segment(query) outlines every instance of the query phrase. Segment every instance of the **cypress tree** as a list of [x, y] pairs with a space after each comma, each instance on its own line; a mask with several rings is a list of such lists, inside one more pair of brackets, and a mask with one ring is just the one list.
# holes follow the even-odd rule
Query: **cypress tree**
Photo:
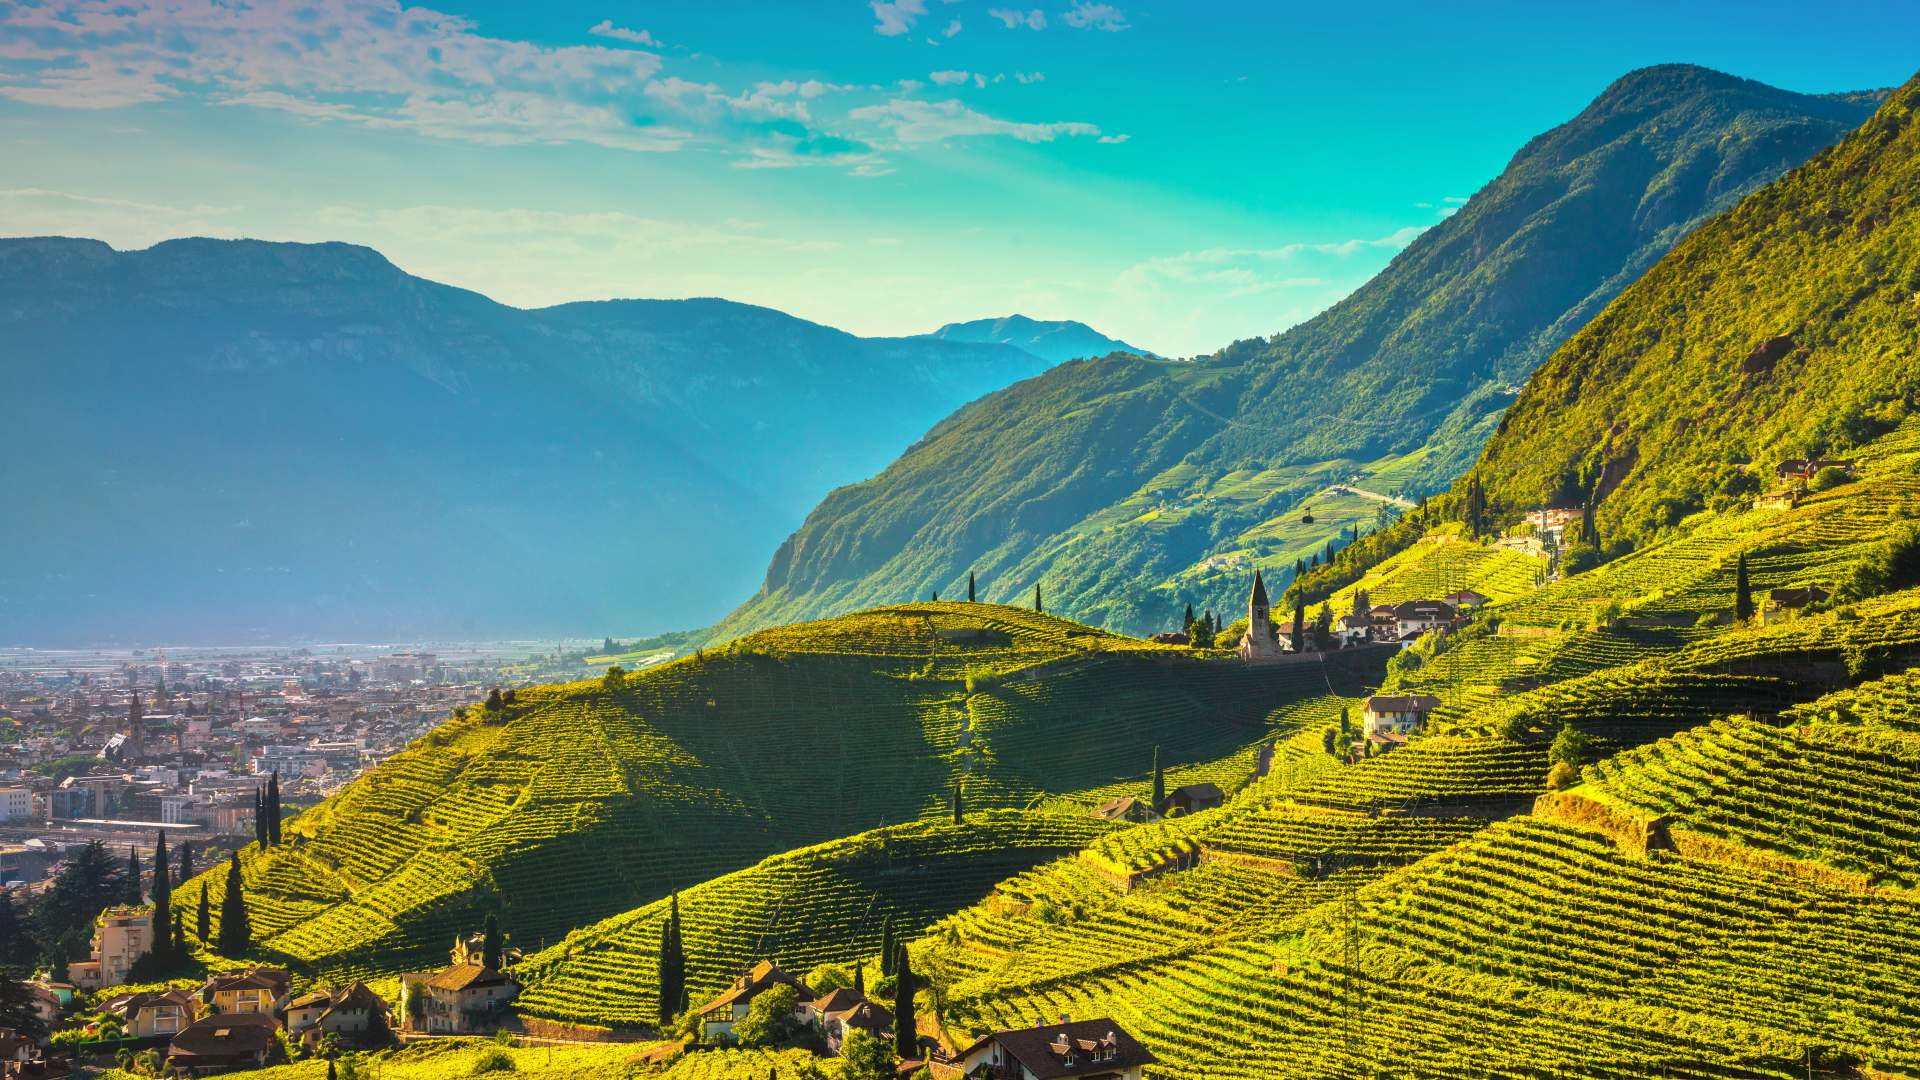
[[279, 844], [281, 840], [281, 804], [276, 770], [270, 776], [267, 799], [268, 803], [268, 840], [274, 844]]
[[266, 816], [265, 802], [263, 790], [256, 787], [254, 802], [255, 806], [255, 815], [254, 822], [256, 838], [256, 842], [263, 851], [267, 845]]
[[1296, 579], [1302, 576], [1306, 573], [1307, 567], [1304, 559], [1296, 559], [1295, 575]]
[[1153, 749], [1152, 768], [1152, 808], [1155, 813], [1159, 813], [1165, 800], [1165, 787], [1160, 754], [1160, 748], [1157, 744]]
[[663, 1026], [684, 1011], [686, 1002], [685, 975], [685, 960], [677, 893], [671, 897], [669, 915], [662, 929], [659, 970], [658, 1005], [660, 1022]]
[[864, 962], [857, 960], [855, 967], [853, 988], [855, 993], [863, 997], [865, 996], [864, 975]]
[[250, 947], [250, 924], [243, 887], [238, 853], [229, 863], [219, 931], [218, 952], [227, 957], [241, 957]]
[[1185, 605], [1185, 615], [1181, 625], [1184, 628], [1191, 628], [1195, 620], [1194, 612], [1190, 602]]
[[1034, 609], [1036, 613], [1043, 612], [1041, 586], [1036, 582], [1034, 596]]
[[953, 823], [957, 825], [964, 823], [963, 808], [962, 785], [957, 780], [952, 787], [951, 796], [951, 808]]
[[1305, 637], [1305, 627], [1304, 604], [1303, 600], [1296, 600], [1292, 632], [1292, 650], [1297, 654], [1304, 651]]
[[500, 968], [503, 955], [503, 945], [497, 915], [489, 911], [484, 921], [483, 928], [483, 965], [496, 970]]
[[128, 875], [126, 885], [126, 902], [130, 905], [137, 906], [143, 903], [143, 893], [141, 880], [142, 870], [136, 849], [129, 845], [129, 856]]
[[203, 882], [199, 894], [196, 917], [196, 938], [205, 946], [211, 944], [210, 937], [211, 931], [209, 891], [207, 883]]
[[970, 570], [968, 581], [968, 590], [967, 594], [969, 602], [976, 602], [975, 578], [974, 573]]
[[1755, 613], [1755, 608], [1748, 573], [1745, 555], [1743, 551], [1738, 557], [1736, 568], [1736, 580], [1735, 615], [1738, 620], [1744, 621], [1752, 618]]
[[939, 595], [937, 590], [933, 590], [931, 595], [931, 599], [934, 603], [939, 601]]
[[892, 918], [890, 917], [883, 923], [882, 932], [881, 963], [881, 972], [883, 976], [889, 976], [894, 974], [895, 951], [896, 945]]
[[192, 853], [190, 843], [184, 842], [180, 845], [178, 858], [179, 868], [175, 883], [184, 884], [193, 877], [193, 868]]
[[157, 837], [154, 859], [154, 874], [151, 894], [154, 906], [153, 927], [153, 951], [164, 958], [171, 957], [175, 944], [170, 900], [171, 896], [170, 866], [164, 830], [160, 830]]
[[911, 968], [909, 951], [903, 943], [898, 949], [893, 1013], [896, 1027], [896, 1052], [903, 1059], [915, 1059], [918, 1055], [917, 1024], [914, 1011], [914, 978]]

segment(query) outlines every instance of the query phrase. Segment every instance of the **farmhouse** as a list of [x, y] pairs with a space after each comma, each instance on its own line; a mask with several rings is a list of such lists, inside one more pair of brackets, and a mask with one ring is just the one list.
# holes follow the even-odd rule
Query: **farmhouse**
[[1074, 1022], [1063, 1018], [1061, 1023], [1034, 1028], [999, 1031], [984, 1036], [950, 1058], [936, 1058], [928, 1063], [934, 1076], [940, 1080], [1053, 1080], [1057, 1078], [1085, 1078], [1103, 1080], [1140, 1080], [1144, 1066], [1158, 1063], [1154, 1055], [1110, 1018]]
[[1780, 488], [1764, 493], [1755, 500], [1755, 509], [1792, 509], [1806, 496], [1805, 487], [1793, 486]]
[[1121, 796], [1106, 801], [1094, 810], [1093, 816], [1110, 821], [1125, 821], [1137, 823], [1144, 823], [1152, 817], [1150, 809], [1143, 800], [1130, 796]]
[[270, 1051], [276, 1044], [280, 1025], [272, 1016], [262, 1013], [240, 1013], [231, 1015], [214, 1014], [194, 1022], [174, 1036], [168, 1047], [168, 1056], [177, 1070], [188, 1076], [203, 1076], [235, 1069], [258, 1067], [264, 1064]]
[[1778, 588], [1770, 591], [1766, 605], [1762, 612], [1762, 623], [1767, 624], [1789, 617], [1812, 604], [1823, 602], [1830, 596], [1827, 591], [1815, 585], [1800, 587]]
[[820, 1032], [830, 1053], [839, 1055], [842, 1043], [850, 1031], [859, 1030], [878, 1038], [890, 1038], [893, 1028], [892, 1013], [851, 988], [838, 988], [821, 998], [802, 1004], [800, 1011], [802, 1016]]
[[483, 1034], [496, 1029], [511, 1003], [519, 995], [520, 985], [514, 978], [486, 965], [472, 962], [457, 962], [435, 973], [408, 973], [402, 975], [403, 1028], [408, 1031], [433, 1034]]
[[1224, 804], [1225, 796], [1219, 785], [1209, 782], [1179, 786], [1168, 793], [1161, 812], [1165, 816], [1173, 813], [1190, 814], [1216, 808]]
[[1341, 646], [1345, 647], [1364, 643], [1371, 637], [1373, 629], [1373, 620], [1369, 617], [1349, 615], [1340, 617], [1334, 624], [1334, 634]]
[[1456, 615], [1454, 608], [1444, 601], [1426, 600], [1414, 600], [1401, 603], [1393, 608], [1394, 629], [1401, 640], [1409, 640], [1435, 628], [1451, 625]]
[[1471, 611], [1479, 608], [1490, 602], [1488, 597], [1474, 590], [1464, 589], [1442, 596], [1442, 601], [1459, 611]]
[[326, 1035], [333, 1034], [349, 1046], [366, 1047], [385, 1042], [389, 1032], [388, 1007], [386, 1002], [373, 993], [362, 983], [356, 982], [343, 989], [318, 987], [290, 1001], [286, 1007], [286, 1021], [289, 1034], [298, 1041], [316, 1043]]
[[799, 979], [781, 969], [774, 960], [765, 960], [757, 964], [747, 973], [736, 978], [727, 990], [695, 1011], [702, 1020], [702, 1030], [708, 1039], [730, 1038], [736, 1022], [746, 1017], [755, 997], [776, 985], [786, 985], [794, 987], [803, 1006], [813, 1000], [813, 994]]
[[1378, 733], [1391, 732], [1403, 735], [1424, 726], [1429, 714], [1440, 705], [1439, 698], [1428, 695], [1415, 694], [1411, 695], [1377, 695], [1366, 699], [1363, 711], [1363, 733], [1370, 737]]

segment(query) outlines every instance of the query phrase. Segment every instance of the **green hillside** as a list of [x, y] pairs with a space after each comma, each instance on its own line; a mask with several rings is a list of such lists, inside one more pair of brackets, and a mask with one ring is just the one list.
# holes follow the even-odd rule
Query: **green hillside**
[[1920, 368], [1913, 362], [1920, 333], [1920, 208], [1912, 194], [1912, 178], [1920, 157], [1920, 80], [1899, 89], [1859, 131], [1692, 235], [1623, 294], [1533, 377], [1475, 468], [1496, 504], [1519, 507], [1598, 496], [1598, 523], [1604, 539], [1645, 542], [1696, 510], [1723, 507], [1776, 484], [1774, 465], [1789, 458], [1846, 457], [1906, 416], [1920, 390]]
[[1526, 374], [1697, 224], [1826, 147], [1868, 117], [1873, 95], [1810, 98], [1694, 67], [1665, 66], [1632, 73], [1609, 88], [1578, 116], [1522, 147], [1505, 170], [1453, 215], [1425, 232], [1372, 281], [1319, 316], [1270, 339], [1245, 340], [1188, 364], [1118, 355], [1066, 364], [967, 406], [939, 424], [876, 478], [832, 492], [773, 557], [761, 591], [716, 628], [716, 640], [779, 623], [960, 589], [972, 570], [991, 599], [1017, 602], [1038, 580], [1059, 597], [1060, 610], [1090, 623], [1133, 632], [1166, 629], [1185, 603], [1225, 611], [1243, 602], [1246, 573], [1258, 564], [1282, 584], [1296, 559], [1329, 541], [1349, 519], [1331, 514], [1317, 530], [1280, 535], [1339, 484], [1390, 497], [1441, 490], [1471, 461]]
[[[1334, 679], [1353, 694], [1380, 673], [1302, 666], [1254, 671], [1017, 608], [983, 604], [929, 602], [779, 629], [623, 678], [522, 690], [501, 710], [471, 707], [288, 826], [286, 844], [241, 853], [257, 955], [340, 976], [386, 973], [436, 961], [450, 937], [495, 910], [518, 945], [531, 949], [556, 942], [572, 930], [754, 864], [776, 853], [946, 811], [951, 785], [963, 779], [970, 808], [1020, 808], [1130, 781], [1144, 792], [1156, 745], [1169, 767], [1208, 765], [1221, 780], [1252, 773], [1251, 747], [1271, 728], [1270, 714], [1285, 702], [1325, 693]], [[225, 868], [215, 868], [181, 889], [190, 899], [210, 888], [217, 932]]]
[[[697, 1003], [767, 957], [800, 974], [824, 962], [847, 964], [880, 954], [884, 926], [890, 921], [902, 937], [917, 935], [925, 926], [986, 895], [1003, 878], [1086, 845], [1112, 826], [1089, 816], [1001, 810], [970, 814], [962, 825], [940, 819], [888, 827], [776, 856], [750, 868], [706, 882], [679, 895], [690, 993]], [[520, 1003], [524, 1013], [615, 1027], [657, 1024], [658, 955], [668, 904], [657, 902], [584, 928], [524, 962], [515, 972], [529, 986]]]

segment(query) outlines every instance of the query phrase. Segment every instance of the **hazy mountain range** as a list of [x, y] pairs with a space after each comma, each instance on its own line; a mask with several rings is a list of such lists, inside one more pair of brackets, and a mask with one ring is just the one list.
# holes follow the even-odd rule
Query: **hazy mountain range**
[[[763, 308], [713, 299], [580, 303], [527, 312], [406, 274], [367, 248], [186, 239], [124, 253], [87, 239], [0, 240], [0, 366], [9, 388], [8, 525], [0, 531], [0, 643], [163, 642], [640, 632], [712, 620], [753, 589], [763, 559], [828, 489], [871, 474], [959, 404], [1047, 369], [1051, 359], [993, 340], [865, 339]], [[1058, 340], [1078, 325], [1021, 322], [1024, 334]]]

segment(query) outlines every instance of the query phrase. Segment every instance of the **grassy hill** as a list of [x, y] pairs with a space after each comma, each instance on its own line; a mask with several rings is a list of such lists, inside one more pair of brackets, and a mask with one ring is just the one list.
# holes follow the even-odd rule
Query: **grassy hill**
[[[690, 993], [697, 1004], [762, 958], [774, 958], [800, 974], [823, 962], [850, 964], [880, 954], [884, 926], [891, 922], [902, 937], [915, 936], [929, 924], [986, 895], [1003, 878], [1085, 846], [1113, 826], [1087, 815], [995, 810], [970, 814], [962, 824], [936, 819], [879, 829], [775, 856], [750, 868], [711, 880], [679, 894]], [[520, 1000], [522, 1012], [615, 1027], [657, 1024], [658, 954], [668, 903], [657, 902], [583, 928], [526, 961], [515, 972], [529, 987]]]
[[[1253, 671], [1015, 607], [928, 602], [773, 630], [634, 675], [522, 691], [502, 710], [473, 706], [287, 826], [287, 843], [241, 854], [258, 955], [337, 975], [383, 974], [436, 960], [450, 936], [495, 910], [517, 944], [530, 949], [557, 942], [572, 930], [746, 867], [776, 853], [945, 812], [950, 787], [963, 779], [969, 807], [1016, 809], [1130, 781], [1144, 792], [1156, 745], [1169, 766], [1214, 762], [1220, 779], [1252, 773], [1250, 746], [1269, 731], [1269, 714], [1287, 701], [1324, 693], [1335, 678], [1352, 694], [1379, 671], [1327, 672], [1316, 665]], [[215, 868], [181, 889], [191, 904], [204, 886], [220, 907], [225, 869]]]
[[1595, 495], [1603, 538], [1644, 542], [1700, 508], [1726, 506], [1774, 483], [1774, 465], [1788, 457], [1847, 456], [1904, 417], [1920, 392], [1914, 349], [1920, 326], [1920, 208], [1912, 197], [1911, 178], [1920, 158], [1920, 80], [1899, 89], [1859, 131], [1689, 237], [1622, 295], [1536, 374], [1506, 417], [1476, 469], [1493, 501], [1511, 508]]
[[1869, 116], [1873, 96], [1807, 97], [1697, 68], [1671, 65], [1628, 74], [1567, 123], [1534, 139], [1457, 213], [1423, 233], [1377, 277], [1323, 314], [1272, 338], [1243, 341], [1187, 364], [1116, 355], [1066, 364], [958, 410], [874, 479], [829, 494], [772, 559], [761, 592], [721, 623], [716, 636], [958, 588], [974, 570], [990, 599], [1016, 601], [1043, 580], [1064, 611], [1091, 623], [1134, 632], [1165, 629], [1186, 602], [1223, 611], [1243, 602], [1246, 572], [1258, 564], [1282, 585], [1296, 558], [1330, 540], [1346, 521], [1332, 519], [1315, 534], [1276, 535], [1337, 483], [1388, 496], [1438, 491], [1469, 463], [1528, 373], [1693, 227], [1832, 143]]

